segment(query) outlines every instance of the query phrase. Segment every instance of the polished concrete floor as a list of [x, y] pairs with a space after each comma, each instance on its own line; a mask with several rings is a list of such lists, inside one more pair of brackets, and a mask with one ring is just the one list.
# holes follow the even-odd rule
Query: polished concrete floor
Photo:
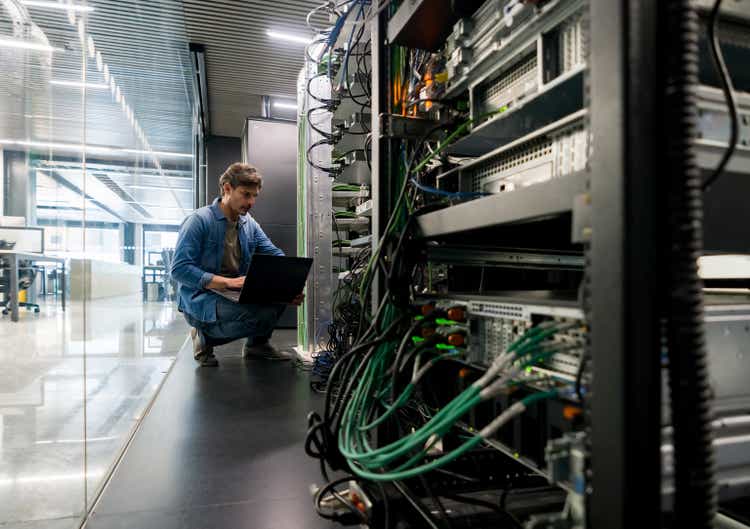
[[[219, 368], [201, 368], [193, 361], [189, 345], [183, 348], [175, 365], [88, 521], [85, 529], [213, 529], [217, 528], [250, 529], [325, 529], [339, 527], [314, 515], [309, 486], [321, 481], [317, 463], [305, 455], [306, 415], [312, 409], [320, 409], [323, 400], [309, 389], [309, 375], [289, 362], [245, 361], [241, 358], [241, 342], [217, 349]], [[296, 330], [276, 331], [272, 341], [278, 348], [296, 344]]]
[[76, 527], [87, 506], [92, 504], [106, 475], [171, 366], [187, 335], [187, 325], [171, 303], [142, 303], [139, 296], [70, 304], [66, 313], [51, 303], [42, 304], [41, 314], [22, 312], [20, 322], [11, 322], [8, 316], [0, 319], [0, 427], [0, 529], [66, 529]]

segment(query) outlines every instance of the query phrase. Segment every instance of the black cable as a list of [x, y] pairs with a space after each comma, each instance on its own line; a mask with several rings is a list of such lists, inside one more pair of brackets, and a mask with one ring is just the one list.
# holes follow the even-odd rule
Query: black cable
[[323, 73], [319, 73], [309, 78], [306, 84], [306, 90], [308, 94], [312, 98], [316, 101], [323, 104], [327, 106], [333, 106], [337, 104], [337, 101], [334, 99], [320, 98], [313, 94], [310, 88], [312, 81], [318, 78], [327, 76], [325, 72]]
[[491, 510], [503, 516], [516, 528], [520, 529], [523, 527], [520, 523], [518, 519], [506, 510], [491, 502], [482, 500], [477, 498], [470, 497], [454, 494], [440, 494], [445, 498], [462, 503], [483, 507], [489, 510]]
[[707, 191], [720, 178], [735, 151], [739, 136], [739, 122], [737, 105], [732, 80], [724, 59], [717, 33], [720, 16], [720, 10], [723, 0], [715, 0], [709, 19], [708, 30], [708, 41], [714, 66], [720, 79], [730, 117], [730, 137], [728, 146], [723, 155], [720, 162], [711, 175], [702, 185], [702, 190]]
[[384, 486], [381, 482], [376, 482], [380, 492], [382, 500], [383, 510], [383, 529], [390, 529], [391, 522], [390, 517], [390, 501], [387, 493]]
[[446, 525], [448, 529], [454, 529], [453, 524], [441, 500], [433, 491], [424, 475], [419, 475], [420, 481], [423, 487], [437, 507], [442, 515]]
[[364, 143], [364, 152], [367, 165], [369, 170], [372, 171], [371, 158], [372, 133], [369, 133]]
[[365, 525], [368, 521], [366, 514], [362, 512], [348, 499], [335, 490], [336, 485], [337, 486], [355, 479], [351, 476], [347, 476], [328, 483], [319, 489], [315, 495], [313, 501], [315, 509], [318, 515], [325, 519], [337, 521], [342, 517], [337, 514], [324, 512], [320, 503], [325, 494], [329, 492], [342, 504], [360, 519]]
[[392, 481], [394, 486], [414, 508], [420, 515], [431, 529], [440, 529], [429, 511], [421, 503], [418, 498], [412, 495], [405, 485], [398, 481]]
[[[404, 181], [398, 197], [395, 202], [396, 205], [403, 200], [409, 187], [410, 180], [409, 175], [419, 150], [415, 149], [410, 158], [406, 167]], [[430, 128], [417, 142], [417, 145], [421, 145], [436, 131], [446, 127], [446, 124], [440, 124]], [[371, 273], [368, 277], [364, 290], [365, 294], [369, 293], [375, 274]], [[394, 209], [385, 225], [387, 226], [391, 224], [399, 213], [398, 209]], [[389, 234], [384, 234], [383, 238], [379, 241], [379, 247], [386, 243], [386, 236]], [[377, 259], [381, 260], [385, 258], [384, 252], [379, 250]], [[363, 301], [361, 321], [363, 321], [366, 308], [364, 301]]]
[[[376, 351], [379, 344], [378, 345], [372, 346], [365, 356], [360, 361], [352, 377], [351, 377], [343, 395], [342, 403], [348, 401], [351, 394], [354, 390], [355, 385], [359, 383], [360, 376], [363, 370], [366, 368], [369, 361], [372, 356]], [[395, 320], [388, 328], [391, 329], [402, 323], [405, 315], [400, 318]], [[334, 433], [337, 434], [340, 428], [340, 423], [343, 417], [339, 415], [334, 429]]]
[[336, 160], [340, 160], [344, 158], [349, 154], [356, 152], [362, 152], [366, 149], [362, 148], [354, 148], [346, 151], [338, 156], [337, 156]]
[[[344, 362], [352, 358], [359, 352], [365, 349], [379, 345], [383, 341], [384, 341], [397, 326], [401, 324], [401, 320], [398, 319], [393, 321], [385, 331], [379, 336], [373, 340], [359, 344], [354, 347], [345, 355], [337, 361], [332, 370], [329, 380], [333, 381], [339, 369]], [[331, 413], [331, 402], [332, 396], [329, 390], [326, 395], [324, 417], [324, 419], [327, 423], [335, 413]], [[334, 406], [334, 410], [337, 410], [338, 406]]]
[[316, 111], [323, 110], [327, 112], [331, 112], [331, 107], [326, 105], [321, 106], [309, 108], [306, 114], [308, 123], [313, 130], [326, 139], [332, 141], [335, 139], [335, 134], [328, 132], [322, 130], [315, 126], [311, 118], [312, 113]]
[[[353, 390], [353, 384], [357, 376], [344, 376], [341, 380], [349, 380], [346, 390], [337, 394], [335, 403], [333, 403], [333, 383], [339, 370], [345, 365], [345, 375], [348, 373], [356, 354], [366, 348], [370, 348], [367, 354], [371, 355], [375, 348], [390, 335], [396, 327], [402, 323], [402, 319], [397, 319], [379, 336], [369, 342], [362, 343], [354, 347], [346, 354], [337, 360], [329, 376], [329, 382], [326, 389], [324, 404], [324, 412], [323, 417], [316, 413], [308, 414], [308, 429], [305, 444], [305, 450], [308, 456], [319, 459], [325, 459], [331, 464], [331, 458], [337, 453], [334, 448], [336, 444], [336, 433], [341, 424], [337, 421], [333, 431], [330, 427], [334, 422], [333, 418], [337, 416], [342, 403], [349, 398], [347, 394]], [[357, 365], [361, 366], [365, 364], [364, 360]]]
[[[354, 56], [357, 63], [358, 68], [355, 74], [355, 81], [358, 81], [362, 85], [365, 92], [362, 94], [353, 94], [351, 85], [348, 78], [349, 74], [348, 63], [345, 67], [347, 78], [342, 80], [347, 91], [347, 95], [343, 96], [351, 99], [357, 104], [363, 107], [369, 107], [371, 103], [370, 97], [367, 91], [364, 87], [367, 83], [362, 81], [359, 77], [359, 65], [360, 56], [364, 55], [364, 53], [354, 53], [350, 52], [347, 60], [351, 61], [351, 57]], [[359, 44], [365, 31], [365, 25], [362, 25], [355, 40], [352, 44], [350, 50], [354, 50]], [[363, 102], [357, 98], [363, 97], [368, 98]]]
[[307, 149], [306, 153], [306, 157], [308, 164], [314, 168], [327, 173], [335, 176], [339, 172], [333, 167], [327, 167], [321, 166], [312, 161], [311, 156], [311, 151], [315, 148], [324, 144], [331, 145], [331, 141], [327, 139], [323, 139], [314, 143]]
[[394, 402], [396, 397], [396, 384], [398, 372], [397, 366], [399, 365], [401, 358], [406, 347], [410, 342], [412, 334], [423, 324], [423, 320], [419, 320], [414, 322], [403, 337], [401, 342], [397, 350], [394, 360], [394, 368], [392, 376], [391, 389], [391, 401]]

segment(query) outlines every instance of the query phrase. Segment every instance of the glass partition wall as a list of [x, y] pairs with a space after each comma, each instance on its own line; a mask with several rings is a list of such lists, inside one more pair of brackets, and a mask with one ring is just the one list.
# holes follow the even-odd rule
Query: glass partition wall
[[[176, 231], [193, 206], [193, 173], [194, 113], [190, 100], [192, 78], [186, 40], [177, 0], [150, 1], [148, 10], [137, 9], [137, 3], [111, 0], [27, 3], [23, 0], [0, 0], [0, 300], [3, 310], [0, 327], [0, 527], [77, 528], [94, 502], [187, 338], [187, 326], [177, 311], [169, 270]], [[168, 31], [153, 32], [154, 25], [167, 23]]]

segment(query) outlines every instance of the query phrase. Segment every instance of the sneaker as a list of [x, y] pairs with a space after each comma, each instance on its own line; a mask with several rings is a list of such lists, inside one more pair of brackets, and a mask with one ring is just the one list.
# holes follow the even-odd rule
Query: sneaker
[[200, 363], [200, 367], [216, 367], [219, 365], [218, 361], [213, 353], [204, 353], [195, 359]]
[[203, 335], [195, 328], [191, 328], [190, 333], [193, 345], [194, 358], [202, 364], [200, 365], [209, 366], [215, 366], [219, 364], [213, 353], [213, 347], [206, 345]]
[[279, 361], [287, 361], [292, 359], [293, 355], [289, 352], [276, 350], [271, 344], [267, 342], [262, 344], [252, 345], [246, 342], [243, 348], [243, 359], [261, 359]]

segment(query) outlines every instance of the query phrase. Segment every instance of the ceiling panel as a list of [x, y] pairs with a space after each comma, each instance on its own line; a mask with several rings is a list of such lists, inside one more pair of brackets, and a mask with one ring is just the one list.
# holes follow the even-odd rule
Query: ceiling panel
[[[296, 99], [296, 86], [297, 76], [303, 64], [304, 45], [271, 39], [265, 34], [269, 30], [311, 36], [312, 32], [306, 25], [307, 13], [322, 2], [305, 0], [248, 1], [226, 0], [183, 0], [186, 31], [190, 41], [205, 45], [208, 76], [209, 107], [211, 112], [211, 132], [216, 135], [240, 137], [245, 117], [260, 115], [260, 96], [265, 95], [285, 96]], [[323, 21], [316, 17], [318, 25]]]
[[[311, 36], [305, 20], [308, 12], [321, 3], [316, 0], [78, 0], [94, 8], [86, 17], [81, 34], [78, 13], [72, 24], [67, 11], [34, 7], [22, 8], [26, 30], [20, 37], [28, 40], [44, 38], [59, 51], [51, 54], [0, 48], [0, 140], [17, 141], [4, 147], [34, 150], [44, 156], [44, 147], [18, 144], [24, 142], [98, 145], [120, 149], [149, 150], [188, 154], [192, 152], [192, 103], [193, 78], [188, 45], [191, 41], [205, 45], [212, 134], [239, 137], [246, 117], [260, 115], [262, 95], [295, 97], [297, 76], [303, 61], [304, 45], [270, 39], [265, 32], [271, 30]], [[110, 164], [103, 156], [96, 156], [102, 163], [89, 163], [86, 170], [96, 181], [87, 179], [88, 194], [125, 220], [179, 222], [192, 205], [191, 158], [159, 158], [163, 166], [176, 169], [173, 173], [157, 170], [149, 156], [114, 153]], [[101, 67], [104, 63], [119, 87], [121, 95], [132, 110], [132, 120], [109, 88], [85, 89], [50, 84], [54, 80], [81, 82], [84, 78], [87, 83], [109, 84]], [[6, 6], [21, 6], [20, 0], [0, 1], [0, 37], [17, 34]], [[84, 169], [73, 159], [70, 166], [57, 172], [57, 177], [81, 185]], [[102, 58], [100, 63], [87, 53], [89, 38]], [[55, 157], [70, 155], [55, 148]], [[112, 192], [112, 184], [121, 188], [124, 193]], [[135, 121], [144, 134], [138, 135]], [[31, 36], [29, 28], [39, 29]], [[68, 192], [60, 200], [68, 200]]]

